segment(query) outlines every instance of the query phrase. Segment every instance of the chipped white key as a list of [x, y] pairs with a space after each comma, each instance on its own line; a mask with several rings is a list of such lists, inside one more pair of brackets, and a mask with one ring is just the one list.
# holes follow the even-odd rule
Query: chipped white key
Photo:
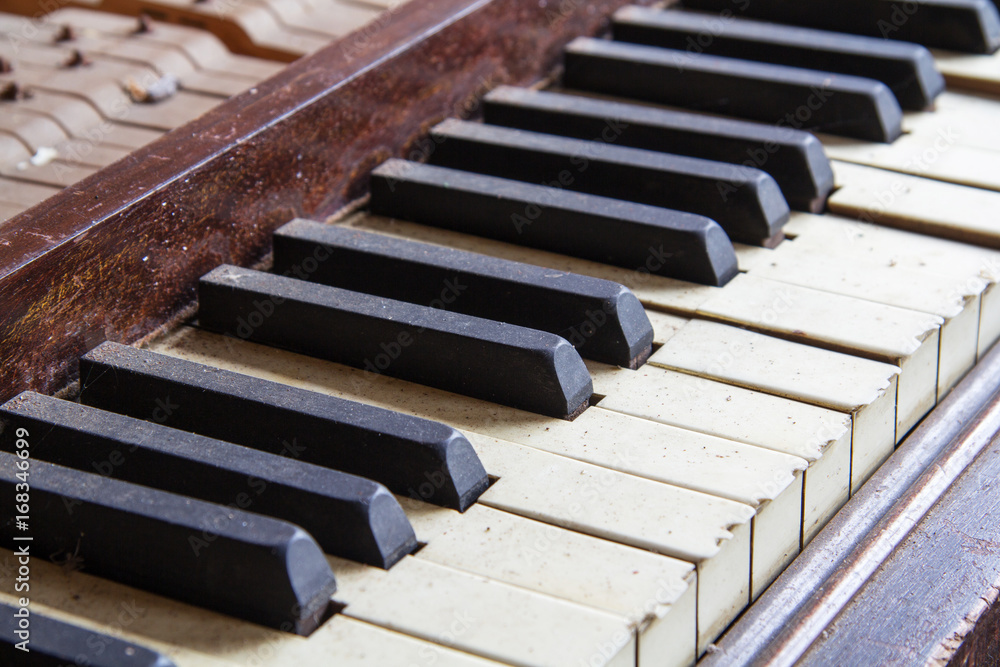
[[[466, 431], [489, 474], [501, 477], [479, 500], [483, 504], [606, 539], [676, 557], [698, 565], [699, 646], [711, 641], [748, 602], [751, 591], [750, 524], [755, 512], [749, 505], [630, 475], [546, 452], [533, 446], [526, 446]], [[309, 389], [447, 422], [457, 403], [461, 412], [478, 411], [483, 419], [498, 421], [529, 419], [537, 440], [545, 440], [545, 429], [568, 423], [517, 411], [350, 368], [220, 336], [184, 329], [150, 346], [155, 351]], [[797, 551], [800, 488], [795, 473], [803, 467], [799, 458], [787, 457], [788, 469], [776, 469], [773, 479], [751, 479], [752, 493], [779, 498], [761, 529], [760, 536], [778, 544], [762, 551], [763, 556], [786, 561]], [[578, 438], [578, 446], [585, 448], [588, 442], [585, 430]], [[762, 564], [763, 571], [771, 571], [775, 563]], [[464, 429], [462, 420], [450, 422]]]
[[943, 321], [940, 333], [937, 391], [937, 401], [941, 399], [975, 363], [977, 355], [981, 297], [988, 284], [984, 279], [958, 279], [917, 271], [896, 265], [887, 265], [858, 258], [830, 257], [823, 251], [789, 241], [775, 249], [747, 248], [754, 256], [747, 267], [741, 259], [741, 267], [752, 276], [793, 284], [939, 316]]
[[852, 433], [851, 487], [853, 493], [892, 454], [895, 444], [895, 412], [897, 367], [861, 358], [802, 345], [725, 325], [694, 319], [671, 337], [651, 358], [649, 363], [765, 392], [851, 415]]
[[803, 245], [832, 257], [862, 258], [866, 261], [955, 278], [970, 286], [984, 279], [988, 285], [982, 296], [980, 310], [978, 358], [1000, 338], [1000, 255], [998, 251], [834, 215], [818, 216], [806, 214], [794, 214], [784, 231], [799, 245]]
[[[346, 667], [383, 667], [387, 665], [432, 664], [445, 667], [487, 667], [497, 663], [355, 620], [339, 614], [331, 618], [307, 638], [270, 629], [155, 595], [77, 571], [72, 572], [36, 558], [32, 561], [31, 590], [31, 609], [54, 618], [126, 639], [157, 650], [181, 667], [275, 667], [292, 664], [302, 667], [318, 667], [333, 664]], [[14, 554], [0, 549], [0, 600], [12, 602]]]
[[630, 667], [635, 665], [635, 641], [626, 623], [618, 616], [543, 595], [412, 557], [406, 557], [387, 571], [328, 556], [337, 577], [338, 589], [334, 599], [348, 604], [342, 613], [346, 616], [485, 658], [523, 667], [556, 667], [579, 664], [612, 667]]
[[688, 563], [524, 518], [477, 504], [464, 513], [405, 498], [399, 498], [420, 540], [427, 544], [417, 554], [418, 558], [606, 611], [622, 617], [637, 636], [639, 665], [688, 665], [694, 661], [696, 646], [695, 607], [696, 593], [694, 567]]

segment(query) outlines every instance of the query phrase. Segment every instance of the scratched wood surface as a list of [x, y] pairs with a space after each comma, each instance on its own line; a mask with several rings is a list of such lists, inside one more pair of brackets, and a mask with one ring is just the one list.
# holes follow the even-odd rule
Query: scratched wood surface
[[368, 170], [389, 156], [410, 154], [415, 136], [446, 116], [475, 116], [477, 96], [500, 83], [524, 84], [538, 79], [557, 64], [562, 45], [578, 34], [595, 34], [622, 0], [582, 0], [547, 6], [534, 0], [429, 0], [402, 5], [379, 30], [355, 33], [289, 66], [280, 74], [9, 221], [0, 231], [0, 401], [28, 388], [45, 392], [58, 389], [74, 377], [77, 357], [104, 339], [132, 343], [169, 321], [193, 301], [196, 278], [222, 262], [247, 265], [268, 253], [271, 230], [295, 217], [324, 217], [366, 191]]
[[997, 598], [1000, 588], [1000, 439], [994, 439], [884, 563], [868, 583], [819, 638], [799, 664], [807, 666], [832, 664], [907, 665], [919, 664], [961, 667], [997, 666], [1000, 612]]

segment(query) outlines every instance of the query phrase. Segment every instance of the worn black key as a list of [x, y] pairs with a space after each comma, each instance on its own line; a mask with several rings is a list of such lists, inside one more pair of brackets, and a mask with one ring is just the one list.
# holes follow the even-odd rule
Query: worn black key
[[[570, 419], [585, 408], [593, 391], [591, 377], [577, 351], [564, 339], [549, 333], [424, 306], [252, 270], [224, 265], [201, 277], [199, 285], [199, 322], [204, 328], [417, 383], [550, 416]], [[262, 306], [274, 314], [255, 318]]]
[[759, 123], [714, 117], [708, 115], [502, 85], [485, 96], [484, 115], [487, 123], [682, 155], [760, 168], [775, 179], [790, 208], [820, 213], [835, 182], [832, 169], [819, 140], [808, 132]]
[[379, 166], [371, 174], [371, 210], [375, 213], [565, 254], [643, 272], [716, 286], [724, 285], [737, 274], [736, 257], [730, 241], [717, 222], [701, 216], [618, 200], [435, 166], [392, 159]]
[[470, 443], [459, 431], [440, 423], [143, 350], [108, 342], [87, 353], [80, 361], [80, 403], [281, 455], [378, 481], [396, 493], [465, 511], [488, 486], [488, 477]]
[[[122, 639], [55, 619], [25, 607], [11, 605], [0, 602], [0, 664], [11, 666], [26, 665], [33, 667], [66, 667], [72, 665], [85, 665], [89, 667], [175, 667], [175, 663], [157, 652]], [[30, 549], [30, 543], [24, 542], [22, 546], [27, 545]], [[23, 645], [27, 652], [17, 647]]]
[[684, 0], [685, 7], [723, 12], [771, 21], [916, 43], [929, 47], [976, 53], [993, 53], [1000, 45], [1000, 18], [991, 0], [922, 0], [916, 1], [878, 0]]
[[637, 6], [627, 6], [613, 16], [613, 33], [616, 40], [687, 51], [690, 58], [698, 58], [702, 53], [846, 74], [880, 80], [892, 90], [903, 109], [921, 110], [929, 107], [945, 87], [944, 79], [935, 67], [932, 55], [925, 47], [916, 44], [807, 28], [780, 25], [735, 17], [725, 20], [708, 14], [673, 10], [659, 10]]
[[631, 368], [640, 366], [651, 352], [654, 331], [639, 300], [629, 289], [617, 283], [493, 257], [306, 220], [294, 220], [276, 231], [274, 237], [274, 272], [306, 280], [545, 331], [564, 337], [586, 358]]
[[[29, 550], [37, 556], [68, 560], [85, 572], [273, 628], [307, 636], [327, 617], [336, 582], [321, 549], [305, 531], [292, 524], [236, 509], [31, 459], [27, 468], [30, 500], [23, 514], [14, 498], [26, 458], [0, 451], [0, 496], [8, 509], [0, 523], [0, 536], [5, 544], [22, 545], [13, 538], [30, 535]], [[31, 446], [40, 433], [29, 432], [23, 439]]]
[[430, 157], [431, 162], [438, 165], [625, 200], [702, 215], [718, 222], [732, 241], [772, 247], [782, 238], [781, 228], [788, 221], [790, 210], [774, 179], [759, 169], [658, 152], [451, 119], [432, 128], [430, 135], [437, 147]]
[[137, 419], [26, 391], [0, 407], [0, 418], [6, 425], [0, 437], [0, 449], [15, 452], [15, 429], [23, 428], [36, 435], [31, 442], [31, 456], [50, 462], [289, 521], [306, 529], [327, 553], [386, 569], [417, 547], [417, 540], [406, 516], [393, 495], [381, 484], [359, 477]]
[[693, 58], [685, 51], [588, 38], [577, 38], [566, 47], [564, 81], [568, 87], [756, 120], [794, 128], [826, 132], [869, 141], [891, 142], [901, 135], [902, 111], [891, 91], [883, 83], [870, 79], [787, 66], [703, 54]]

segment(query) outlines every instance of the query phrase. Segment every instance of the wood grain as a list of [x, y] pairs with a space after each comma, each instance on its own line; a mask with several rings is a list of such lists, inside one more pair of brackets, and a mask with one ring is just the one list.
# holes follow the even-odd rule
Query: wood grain
[[389, 156], [420, 157], [419, 136], [434, 123], [447, 116], [475, 117], [479, 97], [495, 85], [528, 83], [551, 71], [559, 62], [562, 46], [575, 35], [597, 33], [622, 0], [569, 0], [544, 6], [534, 0], [430, 0], [410, 3], [324, 49], [294, 63], [278, 75], [9, 221], [0, 231], [0, 401], [28, 388], [48, 393], [68, 383], [76, 372], [76, 357], [105, 339], [131, 343], [156, 329], [193, 302], [196, 278], [222, 262], [249, 265], [269, 252], [271, 230], [295, 217], [324, 217], [365, 192], [369, 170]]

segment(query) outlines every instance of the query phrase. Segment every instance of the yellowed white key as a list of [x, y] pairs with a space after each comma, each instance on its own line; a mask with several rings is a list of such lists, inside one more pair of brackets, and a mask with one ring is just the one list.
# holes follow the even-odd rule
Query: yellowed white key
[[337, 576], [338, 590], [334, 599], [347, 604], [343, 615], [432, 642], [440, 643], [481, 657], [524, 667], [557, 667], [580, 664], [613, 667], [635, 666], [635, 640], [626, 623], [618, 616], [480, 577], [411, 557], [404, 558], [388, 571], [328, 556]]
[[[1000, 159], [996, 152], [960, 143], [961, 130], [949, 124], [929, 132], [904, 135], [891, 144], [881, 144], [829, 136], [821, 137], [826, 153], [831, 159], [899, 172], [936, 180], [992, 190], [1000, 190], [1000, 173], [997, 169]], [[963, 140], [970, 143], [971, 139]]]
[[810, 462], [810, 467], [806, 472], [803, 517], [803, 540], [807, 542], [848, 499], [851, 487], [851, 438], [852, 424], [850, 415], [686, 374], [650, 366], [630, 371], [588, 361], [596, 392], [606, 395], [599, 405], [634, 416], [794, 454]]
[[[387, 665], [433, 664], [448, 667], [486, 667], [497, 663], [365, 623], [337, 613], [307, 638], [271, 629], [205, 610], [77, 571], [70, 572], [37, 557], [31, 564], [31, 610], [75, 625], [122, 638], [161, 652], [181, 667], [275, 667], [292, 664], [302, 667], [326, 667], [332, 664], [349, 667], [383, 667]], [[10, 551], [0, 549], [0, 600], [12, 603], [14, 559]]]
[[[796, 519], [799, 511], [794, 492], [801, 488], [794, 485], [761, 527], [771, 541], [762, 554], [753, 554], [751, 542], [752, 508], [721, 499], [707, 500], [698, 494], [561, 457], [546, 452], [468, 433], [487, 471], [502, 478], [478, 501], [488, 506], [610, 540], [686, 560], [697, 565], [697, 618], [699, 654], [748, 603], [752, 592], [752, 556], [790, 560], [798, 546], [788, 544], [787, 518]], [[774, 522], [785, 528], [785, 535], [768, 530]], [[761, 563], [764, 572], [772, 572], [778, 565], [774, 563]]]
[[116, 146], [134, 150], [162, 136], [162, 131], [106, 121], [95, 108], [83, 100], [67, 94], [50, 92], [36, 89], [30, 98], [16, 101], [17, 106], [49, 116], [65, 129], [69, 137], [86, 141], [96, 145]]
[[89, 102], [105, 119], [140, 125], [153, 129], [169, 130], [203, 114], [218, 104], [218, 98], [204, 96], [181, 91], [163, 102], [156, 104], [137, 104], [132, 102], [122, 87], [122, 83], [132, 79], [139, 82], [159, 80], [159, 76], [150, 69], [118, 64], [107, 60], [96, 61], [90, 66], [66, 69], [55, 69], [26, 65], [19, 69], [19, 79], [32, 87], [57, 93], [67, 93]]
[[[748, 505], [637, 477], [472, 432], [466, 432], [488, 472], [500, 478], [480, 499], [481, 503], [527, 517], [696, 563], [699, 577], [699, 646], [713, 639], [750, 600], [750, 523], [755, 511]], [[155, 351], [330, 394], [440, 420], [462, 397], [350, 368], [220, 336], [183, 329], [150, 347]], [[775, 506], [774, 520], [782, 537], [761, 526], [762, 533], [772, 540], [795, 541], [799, 526], [798, 479], [786, 472], [784, 480], [760, 480], [761, 493], [778, 493], [790, 489]], [[564, 422], [541, 417], [535, 436], [544, 440], [544, 428]], [[494, 406], [477, 400], [462, 407], [492, 410]], [[766, 556], [787, 560], [790, 555], [770, 549]]]
[[831, 257], [822, 250], [798, 244], [793, 239], [772, 250], [737, 246], [741, 269], [748, 270], [750, 275], [859, 298], [939, 316], [944, 321], [940, 333], [937, 392], [937, 401], [941, 399], [975, 363], [977, 357], [981, 298], [988, 285], [986, 280], [974, 277], [956, 278], [850, 257]]
[[895, 366], [798, 344], [729, 326], [701, 320], [691, 320], [680, 329], [648, 360], [650, 364], [718, 380], [788, 398], [851, 415], [852, 435], [851, 487], [854, 492], [895, 449], [895, 424], [896, 380], [899, 370]]
[[827, 199], [830, 211], [848, 217], [990, 248], [1000, 248], [1000, 231], [993, 218], [1000, 204], [1000, 193], [931, 180], [885, 170], [834, 161], [833, 166], [838, 181], [842, 186]]
[[427, 544], [415, 555], [419, 558], [622, 616], [637, 636], [639, 665], [689, 665], [695, 660], [696, 640], [695, 610], [696, 590], [694, 567], [688, 563], [527, 519], [478, 504], [463, 513], [406, 498], [399, 498], [420, 540]]
[[996, 54], [989, 55], [967, 54], [942, 50], [932, 51], [937, 69], [943, 74], [949, 87], [958, 87], [996, 94], [1000, 94], [1000, 57]]
[[935, 101], [933, 111], [907, 112], [904, 116], [903, 123], [904, 131], [917, 136], [941, 136], [943, 130], [949, 141], [956, 144], [994, 151], [1000, 150], [1000, 131], [996, 126], [995, 120], [1000, 112], [1000, 99], [957, 91], [945, 91]]
[[818, 216], [803, 213], [794, 215], [785, 227], [786, 234], [793, 238], [797, 246], [803, 245], [832, 257], [858, 258], [887, 266], [897, 266], [911, 270], [952, 277], [973, 285], [982, 280], [989, 283], [981, 298], [978, 355], [982, 356], [989, 347], [1000, 338], [1000, 255], [998, 251], [833, 215]]
[[747, 325], [759, 331], [797, 339], [801, 338], [834, 350], [855, 353], [899, 367], [900, 373], [897, 383], [897, 418], [896, 437], [899, 441], [936, 402], [939, 333], [943, 320], [937, 316], [744, 274], [739, 276], [697, 310], [700, 314], [729, 323]]

